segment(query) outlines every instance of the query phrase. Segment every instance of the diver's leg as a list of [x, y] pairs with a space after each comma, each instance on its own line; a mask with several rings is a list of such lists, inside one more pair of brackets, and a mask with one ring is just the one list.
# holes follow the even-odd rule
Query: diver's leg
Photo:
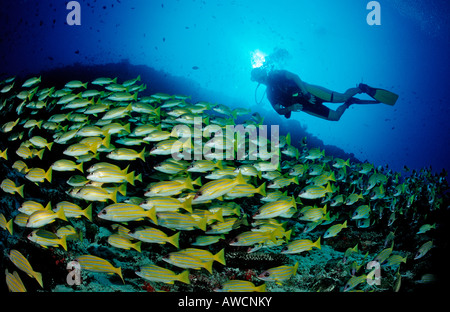
[[362, 91], [358, 88], [352, 88], [348, 89], [345, 93], [342, 93], [336, 92], [320, 86], [308, 84], [306, 84], [306, 88], [308, 92], [326, 102], [336, 103], [340, 103], [345, 102], [349, 99], [357, 94], [362, 93]]
[[334, 121], [339, 121], [341, 117], [344, 113], [348, 107], [348, 104], [344, 103], [344, 104], [340, 106], [335, 110], [337, 111], [331, 110], [330, 111], [327, 120]]

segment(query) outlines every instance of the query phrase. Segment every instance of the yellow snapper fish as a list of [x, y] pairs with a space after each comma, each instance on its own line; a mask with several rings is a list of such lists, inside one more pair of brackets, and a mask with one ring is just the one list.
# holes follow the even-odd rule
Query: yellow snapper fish
[[132, 243], [129, 239], [119, 234], [113, 234], [108, 237], [108, 242], [111, 246], [122, 249], [127, 250], [131, 248], [137, 250], [135, 251], [141, 252], [141, 242]]
[[116, 203], [117, 201], [117, 191], [109, 192], [105, 189], [96, 186], [84, 185], [86, 186], [76, 187], [69, 192], [72, 197], [79, 198], [90, 201], [96, 201], [105, 202], [109, 199]]
[[174, 281], [178, 281], [186, 284], [190, 284], [189, 276], [189, 272], [190, 271], [186, 270], [179, 274], [177, 274], [172, 271], [168, 269], [164, 268], [152, 264], [146, 265], [139, 268], [139, 270], [135, 272], [138, 276], [144, 279], [154, 282], [162, 282], [168, 284], [174, 284]]
[[303, 198], [308, 199], [315, 199], [324, 197], [328, 193], [332, 193], [333, 191], [331, 188], [330, 184], [328, 183], [326, 187], [313, 185], [309, 185], [303, 188], [297, 196]]
[[230, 191], [225, 194], [224, 198], [226, 199], [230, 199], [253, 196], [255, 194], [259, 194], [262, 196], [266, 196], [266, 189], [265, 191], [266, 182], [262, 184], [257, 188], [250, 184], [241, 184], [237, 185]]
[[266, 284], [263, 284], [259, 286], [255, 286], [252, 282], [244, 280], [230, 280], [222, 284], [220, 289], [219, 287], [213, 291], [220, 292], [266, 292]]
[[2, 212], [1, 214], [0, 212], [0, 227], [5, 230], [7, 230], [12, 236], [13, 232], [13, 219], [9, 220], [11, 221], [6, 221], [6, 219]]
[[234, 238], [229, 244], [232, 246], [250, 246], [261, 243], [264, 243], [269, 240], [275, 243], [276, 243], [276, 237], [274, 232], [264, 232], [246, 231], [248, 232], [243, 232]]
[[127, 182], [134, 186], [135, 181], [142, 181], [142, 177], [139, 173], [136, 177], [134, 171], [127, 173], [128, 167], [123, 170], [118, 170], [110, 168], [101, 168], [97, 169], [89, 174], [86, 178], [92, 181], [104, 183], [118, 183]]
[[47, 210], [38, 210], [31, 214], [27, 222], [26, 227], [33, 228], [39, 228], [46, 225], [54, 222], [57, 218], [66, 221], [68, 220], [64, 214], [64, 210], [61, 210], [55, 213], [55, 212]]
[[371, 210], [370, 209], [370, 205], [361, 205], [355, 210], [352, 216], [352, 220], [366, 219], [369, 218]]
[[291, 242], [286, 246], [285, 246], [281, 252], [283, 254], [294, 254], [299, 253], [311, 250], [314, 246], [314, 248], [321, 249], [320, 236], [315, 243], [311, 240], [307, 239], [296, 240]]
[[12, 292], [25, 292], [27, 291], [20, 277], [17, 272], [18, 271], [14, 271], [13, 274], [9, 273], [7, 269], [6, 268], [5, 273], [7, 286], [9, 291]]
[[213, 259], [206, 262], [202, 262], [199, 258], [194, 257], [182, 252], [173, 252], [164, 256], [162, 260], [175, 266], [187, 269], [192, 269], [199, 270], [204, 267], [208, 272], [212, 274], [212, 269]]
[[267, 203], [260, 207], [253, 217], [253, 219], [268, 219], [277, 217], [281, 217], [290, 218], [294, 215], [297, 210], [297, 204], [293, 196], [289, 199], [283, 199], [272, 202]]
[[208, 182], [201, 187], [197, 193], [194, 198], [193, 203], [196, 202], [215, 199], [224, 195], [232, 190], [236, 185], [243, 184], [247, 184], [243, 178], [241, 173], [238, 173], [235, 179], [225, 179], [227, 178], [212, 181]]
[[29, 140], [35, 147], [46, 148], [49, 150], [51, 150], [52, 145], [54, 144], [53, 142], [49, 143], [48, 143], [46, 139], [40, 136], [33, 136], [35, 137], [31, 137]]
[[42, 274], [33, 270], [30, 263], [29, 262], [18, 250], [12, 249], [11, 248], [9, 255], [10, 260], [14, 263], [15, 266], [36, 280], [43, 289], [43, 287]]
[[207, 218], [200, 218], [202, 219], [195, 218], [190, 215], [176, 212], [161, 212], [157, 214], [160, 225], [168, 228], [181, 230], [188, 231], [194, 230], [195, 227], [204, 231], [206, 230]]
[[82, 172], [83, 174], [83, 163], [77, 164], [74, 161], [63, 159], [56, 161], [51, 165], [52, 170], [57, 171], [71, 171], [78, 170]]
[[188, 248], [178, 251], [181, 252], [199, 259], [203, 262], [208, 262], [212, 260], [221, 263], [222, 265], [226, 265], [224, 250], [226, 249], [221, 249], [218, 253], [214, 254], [213, 254], [207, 250], [195, 248]]
[[27, 238], [31, 241], [36, 243], [44, 247], [44, 248], [51, 247], [56, 247], [60, 245], [67, 251], [67, 247], [66, 238], [64, 237], [60, 238], [55, 234], [51, 232], [45, 230], [39, 229], [40, 230], [35, 230], [28, 235]]
[[47, 173], [44, 169], [40, 168], [31, 168], [24, 177], [31, 181], [37, 183], [41, 183], [45, 181], [46, 180], [51, 183], [52, 177], [52, 168], [50, 167], [47, 171]]
[[300, 211], [299, 218], [299, 220], [312, 222], [317, 221], [321, 219], [326, 215], [327, 211], [327, 205], [326, 205], [322, 208], [308, 206], [301, 209]]
[[278, 285], [287, 280], [297, 273], [298, 266], [298, 262], [296, 262], [294, 266], [289, 266], [285, 265], [272, 268], [265, 271], [256, 277], [259, 279], [263, 280], [267, 282], [276, 282]]
[[347, 220], [342, 224], [337, 224], [332, 226], [325, 232], [324, 237], [325, 238], [335, 237], [342, 229], [347, 228]]
[[30, 215], [35, 212], [41, 210], [46, 210], [51, 211], [51, 202], [48, 203], [45, 208], [42, 204], [41, 204], [35, 201], [26, 201], [21, 204], [21, 206], [17, 210], [25, 214]]
[[23, 191], [24, 185], [18, 186], [11, 180], [9, 179], [5, 179], [1, 182], [0, 187], [1, 189], [6, 192], [12, 194], [18, 193], [23, 199], [24, 196]]
[[80, 265], [82, 269], [94, 272], [112, 274], [117, 274], [122, 280], [125, 284], [122, 274], [121, 267], [115, 267], [108, 261], [99, 257], [91, 255], [81, 255], [75, 259]]
[[191, 213], [192, 213], [192, 205], [191, 207], [192, 198], [189, 198], [183, 201], [179, 199], [167, 196], [158, 196], [149, 198], [141, 203], [139, 205], [145, 209], [149, 209], [155, 207], [156, 211], [158, 212], [173, 211], [177, 211], [181, 208]]
[[79, 206], [76, 204], [67, 201], [63, 201], [58, 203], [57, 202], [55, 212], [57, 212], [61, 209], [63, 210], [66, 217], [67, 218], [79, 218], [83, 216], [92, 222], [92, 204], [88, 205], [84, 210]]
[[171, 236], [166, 235], [163, 231], [152, 227], [140, 227], [136, 229], [128, 232], [127, 235], [135, 239], [137, 239], [143, 242], [150, 243], [155, 243], [162, 244], [169, 243], [179, 249], [179, 241], [180, 231]]
[[118, 148], [111, 152], [105, 157], [116, 160], [134, 160], [138, 158], [145, 162], [145, 148], [140, 152], [136, 152], [135, 150], [126, 148]]
[[148, 197], [157, 196], [169, 196], [176, 195], [180, 194], [183, 190], [188, 189], [194, 191], [191, 178], [188, 176], [184, 182], [174, 181], [164, 181], [155, 183], [151, 185], [149, 189], [144, 195]]
[[104, 208], [98, 215], [99, 218], [111, 221], [120, 222], [125, 222], [137, 220], [140, 220], [146, 217], [152, 220], [156, 225], [158, 222], [156, 216], [155, 208], [147, 210], [144, 209], [138, 205], [125, 203], [115, 203], [117, 204], [112, 204]]

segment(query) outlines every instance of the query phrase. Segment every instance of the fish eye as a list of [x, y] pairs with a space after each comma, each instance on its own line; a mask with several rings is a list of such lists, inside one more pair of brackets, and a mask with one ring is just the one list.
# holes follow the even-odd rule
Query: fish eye
[[269, 277], [270, 275], [270, 273], [269, 272], [265, 272], [264, 277]]
[[105, 215], [107, 214], [107, 211], [105, 209], [101, 211], [100, 214]]
[[233, 239], [232, 242], [233, 243], [238, 242], [239, 241], [239, 237], [238, 239], [237, 237]]

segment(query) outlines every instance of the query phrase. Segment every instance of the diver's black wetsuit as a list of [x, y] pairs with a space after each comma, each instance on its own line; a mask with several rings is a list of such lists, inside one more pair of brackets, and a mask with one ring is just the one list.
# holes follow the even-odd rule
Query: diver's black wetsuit
[[276, 111], [287, 118], [290, 118], [292, 112], [281, 108], [277, 109], [276, 105], [280, 105], [283, 107], [289, 107], [295, 104], [301, 104], [303, 107], [302, 111], [310, 113], [326, 119], [329, 115], [330, 109], [323, 104], [324, 100], [316, 97], [316, 101], [315, 104], [311, 104], [302, 94], [301, 90], [294, 81], [286, 78], [285, 75], [285, 71], [279, 70], [275, 70], [269, 73], [267, 83], [267, 97]]

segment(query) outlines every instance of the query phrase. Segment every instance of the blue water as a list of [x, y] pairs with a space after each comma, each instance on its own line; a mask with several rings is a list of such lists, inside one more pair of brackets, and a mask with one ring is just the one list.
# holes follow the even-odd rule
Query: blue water
[[[249, 107], [264, 114], [276, 114], [267, 99], [256, 107], [254, 95], [256, 84], [250, 81], [251, 52], [258, 49], [270, 55], [276, 48], [288, 52], [279, 63], [279, 67], [296, 73], [306, 82], [323, 86], [341, 92], [362, 82], [398, 93], [400, 97], [396, 105], [352, 106], [338, 122], [329, 122], [301, 113], [294, 113], [292, 119], [298, 120], [307, 131], [329, 145], [334, 145], [359, 158], [400, 171], [406, 164], [411, 170], [432, 166], [435, 172], [449, 167], [450, 126], [448, 122], [449, 110], [447, 99], [448, 88], [450, 27], [448, 20], [450, 8], [446, 1], [411, 1], [401, 0], [379, 1], [381, 8], [381, 25], [368, 26], [366, 18], [370, 11], [365, 7], [369, 1], [354, 0], [292, 1], [152, 1], [139, 0], [131, 1], [79, 1], [81, 8], [81, 25], [68, 26], [66, 22], [68, 11], [65, 1], [19, 1], [2, 2], [0, 14], [0, 77], [15, 75], [27, 77], [44, 71], [77, 63], [87, 65], [114, 63], [127, 60], [134, 65], [146, 65], [174, 76], [190, 79], [203, 88], [224, 95], [223, 99], [236, 99], [226, 105]], [[121, 77], [122, 81], [135, 77]], [[257, 95], [264, 94], [262, 87]]]

